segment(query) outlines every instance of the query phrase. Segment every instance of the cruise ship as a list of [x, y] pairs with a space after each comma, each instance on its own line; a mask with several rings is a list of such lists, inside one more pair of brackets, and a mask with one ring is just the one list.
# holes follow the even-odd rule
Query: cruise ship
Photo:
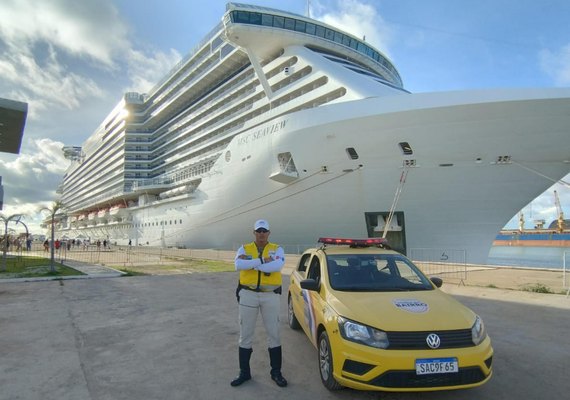
[[127, 93], [83, 145], [63, 147], [70, 164], [59, 190], [65, 213], [58, 217], [57, 237], [107, 239], [113, 243], [143, 246], [231, 249], [252, 240], [253, 222], [261, 217], [271, 222], [271, 240], [282, 245], [289, 254], [314, 245], [319, 237], [387, 237], [392, 247], [414, 257], [432, 253], [443, 259], [457, 251], [465, 263], [485, 263], [496, 233], [525, 205], [570, 172], [570, 88], [462, 91], [413, 94], [406, 90], [395, 66], [383, 53], [357, 37], [308, 17], [265, 7], [228, 2], [220, 23], [148, 93]]

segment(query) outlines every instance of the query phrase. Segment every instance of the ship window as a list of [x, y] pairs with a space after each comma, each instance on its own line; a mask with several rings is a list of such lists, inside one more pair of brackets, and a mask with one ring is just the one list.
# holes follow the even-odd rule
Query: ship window
[[285, 22], [284, 27], [285, 29], [294, 30], [295, 24], [295, 20], [290, 18], [285, 18]]
[[296, 20], [295, 30], [301, 32], [305, 32], [306, 27], [306, 23], [303, 21]]
[[239, 11], [235, 14], [235, 22], [240, 23], [248, 23], [249, 21], [249, 12]]
[[355, 149], [351, 147], [349, 148], [347, 148], [346, 151], [350, 158], [350, 159], [355, 160], [359, 158], [359, 156]]
[[273, 20], [273, 26], [280, 28], [283, 28], [284, 26], [284, 17], [275, 16]]
[[273, 16], [271, 15], [263, 14], [262, 16], [262, 20], [261, 24], [264, 26], [272, 26], [273, 24]]
[[316, 30], [316, 26], [314, 24], [308, 23], [306, 25], [306, 33], [313, 35], [315, 35]]
[[250, 23], [253, 24], [257, 25], [261, 25], [261, 14], [259, 13], [251, 13], [250, 16]]
[[399, 145], [400, 146], [402, 151], [404, 154], [405, 155], [412, 155], [413, 153], [413, 151], [411, 147], [408, 142], [400, 142]]
[[329, 40], [334, 41], [334, 33], [336, 33], [332, 30], [327, 28], [325, 31], [325, 38]]
[[180, 224], [182, 224], [182, 220], [180, 220]]
[[338, 32], [334, 32], [334, 41], [338, 43], [343, 43], [343, 40], [342, 36], [343, 36], [342, 34]]
[[317, 26], [316, 29], [316, 36], [318, 36], [324, 38], [325, 36], [325, 28], [321, 26]]

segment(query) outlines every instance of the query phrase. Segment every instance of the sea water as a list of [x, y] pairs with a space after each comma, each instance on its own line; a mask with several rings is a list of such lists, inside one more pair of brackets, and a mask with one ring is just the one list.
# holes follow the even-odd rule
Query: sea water
[[493, 246], [490, 251], [488, 260], [488, 264], [493, 265], [524, 267], [541, 268], [562, 269], [566, 264], [566, 270], [570, 270], [570, 247], [541, 247], [519, 246]]

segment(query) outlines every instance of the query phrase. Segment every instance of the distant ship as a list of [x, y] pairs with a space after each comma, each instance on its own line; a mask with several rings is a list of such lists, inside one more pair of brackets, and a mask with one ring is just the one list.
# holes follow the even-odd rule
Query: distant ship
[[534, 229], [506, 230], [502, 230], [496, 237], [492, 246], [502, 246], [543, 247], [567, 247], [570, 251], [570, 220], [563, 220], [562, 225], [557, 221], [553, 221], [546, 229], [538, 227]]
[[221, 22], [147, 94], [128, 92], [83, 145], [63, 148], [71, 163], [59, 188], [65, 212], [58, 216], [57, 236], [105, 239], [121, 244], [231, 249], [251, 240], [254, 220], [268, 218], [272, 229], [271, 239], [292, 253], [314, 245], [321, 236], [364, 237], [386, 235], [393, 247], [410, 255], [417, 249], [462, 250], [468, 263], [484, 263], [497, 233], [506, 222], [535, 197], [570, 172], [570, 88], [487, 90], [412, 94], [405, 90], [398, 70], [383, 53], [357, 37], [308, 17], [264, 7], [229, 2]]

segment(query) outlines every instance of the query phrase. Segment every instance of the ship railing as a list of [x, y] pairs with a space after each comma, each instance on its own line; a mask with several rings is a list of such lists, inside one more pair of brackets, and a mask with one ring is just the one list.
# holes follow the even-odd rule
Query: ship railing
[[220, 22], [191, 50], [187, 56], [183, 58], [170, 70], [168, 74], [153, 87], [148, 93], [149, 98], [153, 96], [179, 69], [191, 59], [192, 59], [197, 52], [207, 43], [212, 39], [220, 32], [222, 27], [222, 23]]
[[71, 204], [67, 205], [68, 211], [68, 215], [79, 211], [84, 211], [87, 206], [91, 207], [95, 204], [100, 204], [108, 202], [124, 195], [125, 191], [122, 189], [114, 189], [116, 190], [107, 191], [103, 194], [93, 197], [89, 197], [84, 200]]
[[144, 190], [150, 187], [157, 188], [165, 187], [170, 187], [176, 184], [182, 183], [201, 176], [209, 171], [215, 162], [215, 159], [210, 159], [196, 165], [196, 164], [188, 166], [161, 176], [151, 179], [138, 180], [133, 182], [132, 191], [139, 191]]

